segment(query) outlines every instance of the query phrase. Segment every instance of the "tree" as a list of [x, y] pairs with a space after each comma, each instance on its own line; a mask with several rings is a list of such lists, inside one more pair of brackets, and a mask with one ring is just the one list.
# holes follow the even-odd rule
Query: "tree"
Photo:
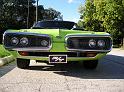
[[[5, 30], [8, 29], [20, 29], [27, 28], [27, 24], [28, 8], [28, 0], [0, 0], [0, 35], [1, 35], [2, 35]], [[57, 19], [61, 17], [61, 13], [52, 8], [46, 9], [44, 9], [43, 5], [39, 5], [38, 8], [38, 20], [40, 21], [45, 19], [46, 20], [53, 20], [57, 18]], [[36, 6], [34, 5], [35, 1], [36, 0], [29, 0], [29, 5], [30, 11], [29, 18], [29, 22], [28, 24], [29, 28], [33, 25], [36, 20], [35, 21], [36, 17], [35, 19], [36, 15]], [[0, 36], [1, 37], [3, 36], [1, 36]]]
[[[28, 0], [1, 0], [0, 3], [0, 14], [1, 18], [0, 21], [1, 29], [7, 29], [9, 28], [14, 29], [27, 28], [27, 26], [26, 28], [27, 24], [28, 8]], [[60, 17], [61, 13], [57, 11], [56, 10], [51, 8], [47, 9], [43, 9], [45, 8], [41, 5], [39, 5], [38, 8], [38, 18], [39, 22], [41, 20], [47, 19], [48, 20], [52, 20], [56, 18]], [[36, 6], [34, 5], [35, 1], [36, 0], [29, 0], [29, 6], [30, 10], [29, 19], [29, 27], [31, 27], [35, 21], [36, 13], [35, 14], [36, 10]]]
[[61, 13], [52, 8], [47, 8], [49, 9], [45, 9], [44, 14], [43, 16], [45, 20], [53, 20], [57, 18], [57, 19], [61, 17]]
[[112, 35], [114, 44], [118, 44], [119, 40], [120, 42], [123, 36], [122, 33], [123, 33], [122, 30], [124, 29], [123, 24], [124, 26], [124, 7], [122, 3], [122, 0], [94, 0], [94, 4], [96, 7], [96, 11], [97, 11], [96, 13], [97, 17], [95, 17], [99, 20], [102, 20], [103, 24], [102, 24], [107, 32], [108, 32]]
[[[83, 24], [82, 22], [83, 25], [81, 26], [84, 26], [86, 30], [91, 31], [103, 31], [103, 27], [101, 25], [101, 21], [100, 21], [94, 17], [97, 15], [95, 15], [96, 13], [96, 6], [95, 8], [93, 0], [87, 0], [85, 5], [84, 8], [81, 4], [79, 7], [79, 13], [82, 15], [80, 17], [83, 21], [82, 20]], [[82, 24], [80, 22], [80, 21], [78, 23]]]
[[[3, 1], [0, 12], [1, 12], [0, 14], [2, 22], [3, 20], [5, 24], [3, 24], [5, 26], [1, 29], [6, 28], [4, 29], [12, 28], [16, 28], [14, 29], [18, 28], [16, 29], [21, 28], [26, 28], [27, 15], [27, 11], [28, 5], [27, 7], [28, 0], [2, 0], [1, 2]], [[34, 8], [33, 3], [35, 3], [35, 2], [34, 0], [30, 0], [30, 8]], [[32, 15], [35, 13], [32, 11], [30, 11], [31, 14], [29, 15]], [[32, 19], [31, 16], [30, 17], [30, 19]], [[31, 22], [34, 20], [30, 21]], [[1, 24], [3, 23], [0, 23]]]
[[117, 42], [118, 44], [119, 40], [120, 42], [123, 36], [124, 38], [123, 32], [124, 34], [124, 0], [87, 0], [85, 4], [85, 8], [82, 8], [79, 10], [83, 9], [83, 12], [81, 12], [81, 15], [84, 15], [80, 17], [82, 18], [86, 29], [90, 30], [99, 31], [104, 31], [109, 32], [112, 36], [114, 41], [112, 42]]

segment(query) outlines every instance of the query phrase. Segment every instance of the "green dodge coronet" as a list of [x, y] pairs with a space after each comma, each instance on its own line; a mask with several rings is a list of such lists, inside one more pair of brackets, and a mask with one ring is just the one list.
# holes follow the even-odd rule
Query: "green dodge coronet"
[[30, 59], [33, 60], [50, 63], [64, 63], [82, 61], [85, 68], [95, 69], [97, 67], [98, 61], [101, 58], [107, 54], [112, 48], [112, 40], [109, 34], [105, 32], [101, 32], [85, 31], [74, 28], [75, 23], [74, 22], [64, 21], [39, 21], [38, 23], [34, 24], [32, 28], [30, 29], [12, 30], [8, 30], [4, 33], [3, 40], [4, 47], [8, 50], [17, 52], [16, 56], [17, 60], [17, 66], [20, 68], [28, 68], [30, 61]]

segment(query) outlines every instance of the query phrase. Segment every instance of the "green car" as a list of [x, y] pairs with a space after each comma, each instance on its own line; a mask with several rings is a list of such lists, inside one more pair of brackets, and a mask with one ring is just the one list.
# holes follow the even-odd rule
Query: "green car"
[[4, 47], [8, 50], [12, 51], [16, 51], [17, 65], [20, 68], [25, 69], [23, 68], [28, 68], [30, 63], [30, 60], [35, 60], [38, 62], [46, 62], [50, 64], [61, 63], [77, 62], [81, 61], [85, 68], [94, 69], [96, 68], [98, 64], [98, 60], [104, 56], [109, 52], [111, 51], [112, 47], [112, 40], [109, 34], [105, 32], [101, 32], [85, 31], [75, 28], [75, 24], [74, 22], [66, 21], [40, 21], [33, 25], [34, 26], [30, 29], [12, 30], [8, 30], [4, 33], [3, 37], [3, 41]]

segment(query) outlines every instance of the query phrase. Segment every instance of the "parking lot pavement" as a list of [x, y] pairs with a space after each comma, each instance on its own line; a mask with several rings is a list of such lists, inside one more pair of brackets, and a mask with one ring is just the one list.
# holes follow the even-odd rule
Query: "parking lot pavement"
[[100, 60], [99, 64], [96, 70], [89, 70], [85, 69], [79, 64], [75, 64], [71, 63], [71, 64], [58, 65], [56, 66], [52, 65], [48, 65], [44, 63], [36, 63], [33, 61], [29, 69], [21, 69], [17, 68], [15, 63], [12, 63], [6, 66], [0, 68], [0, 92], [124, 92], [124, 50], [121, 50], [115, 49], [111, 51], [107, 56]]

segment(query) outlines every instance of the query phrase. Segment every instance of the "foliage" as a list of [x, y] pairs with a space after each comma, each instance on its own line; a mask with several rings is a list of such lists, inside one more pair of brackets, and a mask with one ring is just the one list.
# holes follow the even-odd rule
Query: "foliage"
[[[5, 29], [4, 30], [9, 28], [14, 29], [27, 28], [27, 24], [28, 8], [28, 0], [4, 0], [0, 0], [0, 17], [1, 15], [0, 22], [0, 30], [1, 30]], [[43, 9], [45, 8], [41, 5], [39, 5], [38, 8], [38, 20], [49, 19], [54, 19], [61, 15], [61, 13], [51, 8], [49, 9]], [[36, 10], [36, 6], [34, 5], [35, 1], [36, 0], [29, 0], [30, 1], [29, 4], [30, 11], [29, 18], [29, 27], [31, 27], [35, 21], [36, 17], [35, 19], [36, 13], [35, 14]]]
[[122, 36], [122, 30], [124, 29], [123, 24], [124, 26], [124, 7], [122, 3], [122, 0], [106, 0], [102, 1], [104, 0], [99, 0], [99, 3], [98, 0], [94, 0], [94, 5], [95, 3], [97, 14], [96, 12], [97, 17], [96, 18], [103, 21], [103, 25], [106, 29], [107, 32], [111, 33], [111, 34], [115, 40], [119, 39], [118, 37]]
[[77, 28], [84, 28], [84, 22], [81, 20], [79, 20], [77, 24]]
[[0, 58], [7, 56], [11, 55], [10, 54], [10, 52], [4, 49], [4, 48], [1, 44], [0, 47]]
[[[2, 28], [20, 28], [20, 27], [24, 28], [26, 27], [27, 13], [27, 7], [28, 7], [27, 5], [28, 1], [26, 0], [2, 0], [3, 2], [2, 6], [1, 7], [1, 12], [0, 10], [1, 14], [0, 12], [1, 20], [3, 23], [0, 24], [2, 24]], [[32, 8], [34, 8], [33, 4], [34, 2], [34, 0], [30, 0], [30, 7], [32, 11]], [[34, 12], [30, 12], [32, 13], [30, 15], [34, 14]], [[31, 15], [30, 18], [32, 18]]]
[[52, 8], [47, 8], [49, 9], [45, 9], [44, 13], [44, 17], [43, 15], [44, 19], [48, 20], [52, 20], [56, 18], [60, 18], [61, 17], [61, 13]]
[[112, 35], [114, 42], [120, 40], [123, 36], [124, 38], [123, 32], [124, 34], [124, 25], [123, 27], [124, 23], [124, 0], [86, 0], [85, 7], [84, 7], [80, 9], [79, 7], [79, 10], [81, 14], [81, 18], [82, 18], [86, 29], [88, 30], [99, 31], [104, 31], [108, 32]]
[[[92, 0], [87, 0], [85, 6], [80, 5], [79, 10], [80, 14], [81, 12], [81, 17], [80, 18], [84, 21], [82, 21], [82, 25], [85, 27], [85, 30], [92, 31], [104, 31], [104, 30], [101, 24], [101, 21], [95, 18], [96, 10], [96, 6], [95, 8], [94, 4]], [[79, 20], [78, 24], [79, 22], [78, 26], [79, 25], [81, 24]]]

